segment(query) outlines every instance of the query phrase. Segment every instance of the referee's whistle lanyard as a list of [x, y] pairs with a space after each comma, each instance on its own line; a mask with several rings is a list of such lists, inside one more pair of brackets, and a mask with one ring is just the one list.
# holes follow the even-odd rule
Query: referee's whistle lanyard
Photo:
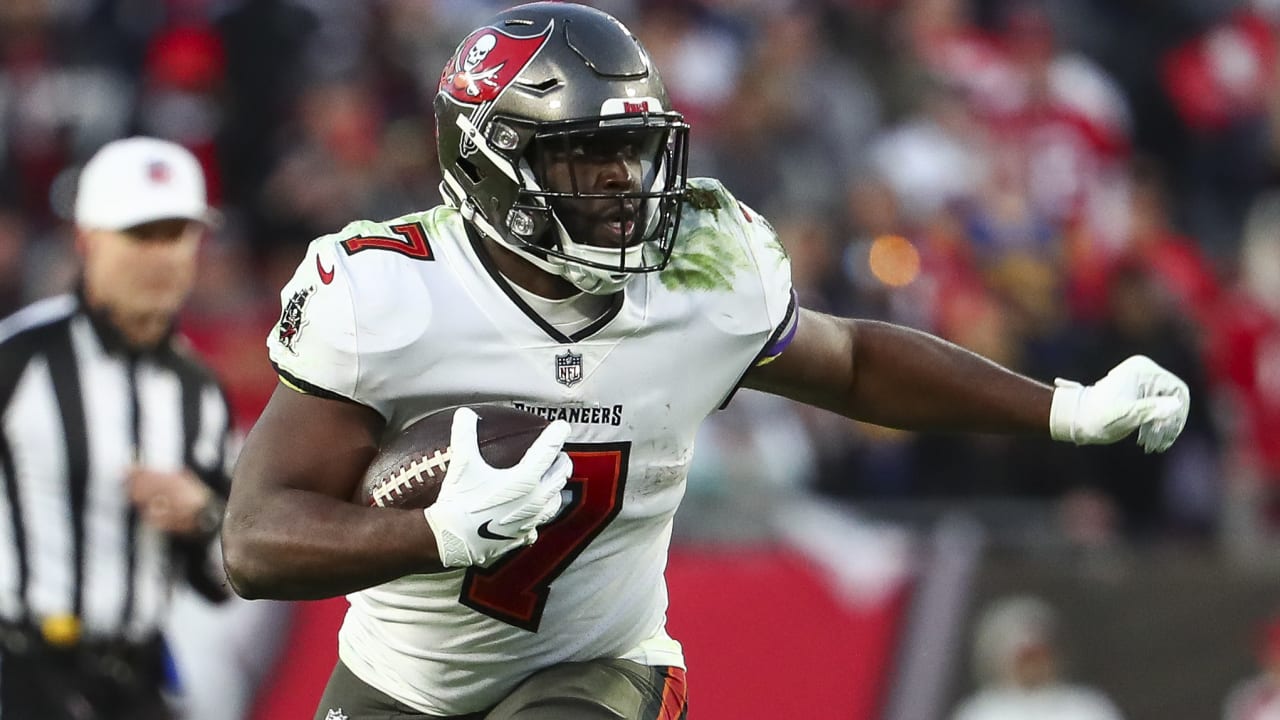
[[132, 461], [135, 465], [141, 465], [143, 460], [141, 444], [141, 405], [139, 400], [138, 381], [138, 373], [139, 355], [135, 352], [129, 352], [126, 356], [126, 369], [128, 382], [130, 407], [130, 441]]

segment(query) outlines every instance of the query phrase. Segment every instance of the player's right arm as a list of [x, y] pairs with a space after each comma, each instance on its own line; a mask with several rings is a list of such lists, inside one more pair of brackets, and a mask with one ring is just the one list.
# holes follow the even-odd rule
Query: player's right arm
[[[453, 456], [436, 502], [426, 510], [366, 507], [350, 502], [376, 450], [383, 423], [379, 413], [356, 403], [306, 394], [281, 383], [249, 435], [236, 467], [222, 537], [226, 571], [236, 592], [246, 598], [311, 599], [341, 595], [410, 574], [489, 563], [506, 552], [536, 541], [537, 528], [556, 514], [572, 465], [561, 449], [570, 427], [562, 421], [551, 423], [514, 468], [494, 469], [481, 459], [476, 440], [476, 414], [466, 407], [455, 412], [450, 443]], [[480, 535], [481, 526], [490, 528], [492, 534]]]
[[349, 501], [377, 448], [384, 421], [376, 411], [356, 403], [310, 395], [280, 384], [246, 439], [235, 469], [222, 535], [224, 562], [231, 585], [245, 598], [310, 599], [340, 595], [413, 573], [441, 569], [434, 537], [421, 511], [362, 507]]
[[[500, 470], [489, 467], [478, 455], [475, 413], [456, 411], [451, 439], [452, 458], [436, 503], [427, 510], [364, 507], [351, 501], [384, 435], [395, 393], [398, 362], [417, 369], [430, 364], [415, 355], [415, 339], [429, 325], [429, 302], [395, 290], [406, 285], [391, 253], [376, 253], [354, 268], [332, 237], [316, 241], [282, 295], [284, 313], [268, 339], [271, 358], [282, 380], [247, 438], [235, 468], [222, 535], [224, 563], [233, 588], [245, 598], [312, 599], [346, 594], [410, 574], [488, 563], [505, 552], [536, 540], [536, 529], [559, 510], [560, 492], [572, 468], [560, 451], [569, 427], [553, 422], [515, 467]], [[361, 347], [364, 334], [378, 338], [384, 349]], [[370, 367], [379, 369], [381, 385], [365, 379]], [[392, 313], [394, 305], [414, 307], [414, 314]], [[503, 537], [479, 534], [480, 527], [490, 527]]]

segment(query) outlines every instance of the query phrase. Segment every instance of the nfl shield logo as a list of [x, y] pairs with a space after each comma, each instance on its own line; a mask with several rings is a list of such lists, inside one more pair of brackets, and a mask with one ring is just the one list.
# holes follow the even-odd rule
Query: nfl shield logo
[[563, 354], [555, 356], [556, 379], [560, 384], [570, 387], [581, 381], [583, 376], [582, 361], [582, 354], [576, 354], [571, 351], [567, 351]]

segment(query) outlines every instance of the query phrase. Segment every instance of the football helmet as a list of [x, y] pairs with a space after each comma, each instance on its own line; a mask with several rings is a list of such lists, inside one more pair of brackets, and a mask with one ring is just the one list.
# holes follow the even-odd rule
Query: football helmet
[[[593, 8], [564, 2], [535, 2], [503, 11], [464, 39], [442, 72], [434, 104], [443, 198], [479, 231], [546, 271], [559, 275], [584, 292], [606, 295], [619, 291], [634, 274], [661, 270], [670, 258], [686, 190], [688, 127], [681, 114], [671, 109], [667, 92], [645, 49], [628, 29], [612, 16]], [[627, 169], [624, 183], [584, 183], [571, 164], [618, 152]], [[569, 164], [568, 182], [550, 182], [544, 157]], [[593, 222], [597, 232], [583, 230]]]

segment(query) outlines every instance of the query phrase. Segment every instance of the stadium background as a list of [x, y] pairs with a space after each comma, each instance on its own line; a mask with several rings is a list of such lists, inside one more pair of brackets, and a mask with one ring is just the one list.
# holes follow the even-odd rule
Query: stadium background
[[[1189, 379], [1195, 402], [1185, 435], [1168, 455], [1147, 457], [1132, 447], [1078, 450], [1027, 439], [920, 437], [850, 423], [748, 392], [705, 427], [671, 565], [672, 629], [689, 645], [693, 705], [699, 718], [783, 717], [916, 720], [943, 716], [972, 685], [967, 648], [973, 615], [985, 600], [1009, 592], [1038, 592], [1062, 610], [1075, 677], [1107, 690], [1131, 719], [1215, 718], [1230, 684], [1252, 671], [1261, 623], [1279, 606], [1280, 432], [1280, 1], [1257, 0], [612, 0], [593, 3], [621, 17], [647, 45], [693, 131], [692, 174], [717, 176], [775, 225], [793, 257], [796, 288], [810, 308], [897, 321], [932, 331], [1037, 377], [1095, 378], [1128, 353], [1144, 352]], [[105, 140], [141, 132], [181, 141], [202, 159], [226, 222], [206, 246], [198, 287], [181, 326], [229, 385], [239, 426], [248, 429], [275, 383], [262, 342], [280, 309], [277, 294], [309, 239], [359, 217], [385, 218], [439, 202], [430, 101], [442, 64], [465, 32], [503, 3], [449, 0], [5, 0], [0, 5], [0, 312], [66, 288], [76, 268], [66, 218], [77, 168]], [[333, 660], [332, 636], [343, 602], [298, 604], [283, 659], [262, 690], [258, 718], [305, 717]]]

